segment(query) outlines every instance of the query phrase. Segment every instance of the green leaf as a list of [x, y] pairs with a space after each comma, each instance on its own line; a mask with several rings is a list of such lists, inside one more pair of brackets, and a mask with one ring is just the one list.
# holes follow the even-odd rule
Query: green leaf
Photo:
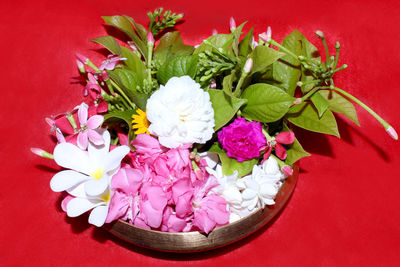
[[135, 22], [134, 19], [126, 15], [123, 15], [123, 17], [127, 19], [135, 28], [137, 32], [142, 40], [147, 40], [147, 32], [146, 28], [142, 25], [138, 23]]
[[[129, 143], [131, 143], [131, 140], [135, 137], [134, 132], [132, 128], [132, 115], [137, 113], [136, 112], [135, 110], [127, 110], [125, 111], [116, 111], [110, 112], [104, 115], [104, 122], [112, 124], [117, 124], [121, 125], [121, 122], [127, 124], [128, 130], [129, 128], [128, 133]], [[132, 147], [131, 147], [131, 148], [135, 149]]]
[[324, 97], [323, 98], [319, 92], [315, 92], [311, 97], [310, 99], [316, 108], [318, 112], [319, 117], [321, 118], [322, 116], [328, 108], [329, 107], [329, 103]]
[[143, 41], [140, 38], [136, 33], [130, 21], [126, 17], [122, 16], [102, 16], [103, 20], [108, 24], [115, 27], [123, 32], [131, 38], [134, 42], [136, 46], [141, 53], [146, 60], [147, 58], [147, 44]]
[[[273, 79], [279, 82], [279, 87], [284, 89], [289, 95], [293, 96], [298, 82], [300, 78], [301, 74], [300, 62], [296, 59], [289, 55], [286, 55], [274, 63], [273, 68]], [[296, 30], [286, 36], [282, 43], [283, 46], [288, 49], [292, 52], [297, 55], [301, 55], [302, 51], [301, 40], [303, 39], [303, 35]]]
[[253, 59], [253, 67], [251, 71], [251, 73], [260, 72], [264, 71], [267, 67], [275, 62], [280, 58], [286, 54], [284, 54], [275, 50], [274, 49], [263, 46], [257, 46], [253, 51], [251, 54], [251, 58]]
[[96, 38], [91, 40], [91, 41], [99, 44], [102, 45], [109, 50], [112, 54], [116, 55], [121, 56], [121, 48], [120, 46], [115, 39], [111, 36], [103, 36]]
[[236, 113], [242, 105], [246, 103], [246, 100], [237, 98], [227, 95], [224, 91], [215, 89], [210, 89], [209, 91], [210, 99], [214, 112], [215, 125], [214, 130], [216, 131], [222, 127], [231, 120]]
[[[218, 34], [216, 35], [210, 36], [210, 37], [206, 39], [211, 43], [217, 48], [221, 48], [226, 52], [228, 52], [228, 48], [229, 48], [233, 41], [233, 37], [232, 34]], [[204, 43], [202, 43], [194, 52], [193, 54], [198, 54], [204, 51], [208, 50], [212, 50], [212, 48], [208, 45]]]
[[252, 45], [253, 31], [254, 31], [252, 27], [250, 30], [243, 38], [240, 42], [239, 45], [239, 56], [242, 56], [246, 58], [248, 55], [252, 50], [251, 43]]
[[[296, 137], [295, 140], [293, 144], [286, 146], [287, 150], [287, 156], [285, 160], [285, 163], [289, 165], [292, 165], [300, 159], [304, 157], [307, 157], [311, 155], [312, 154], [310, 154], [304, 150], [299, 141], [298, 141]], [[286, 124], [283, 124], [283, 131], [292, 131], [288, 128]]]
[[198, 56], [179, 56], [171, 59], [164, 63], [160, 68], [157, 73], [157, 78], [161, 84], [165, 84], [170, 78], [175, 77], [179, 77], [187, 75], [193, 78], [195, 77], [197, 70]]
[[136, 106], [141, 109], [145, 111], [147, 100], [150, 96], [142, 93], [138, 93], [136, 85], [140, 82], [137, 77], [136, 73], [126, 69], [116, 69], [112, 71], [107, 71], [110, 77], [121, 89]]
[[328, 101], [330, 110], [334, 112], [342, 114], [359, 126], [360, 126], [355, 108], [351, 101], [349, 100], [345, 97], [338, 93], [334, 91], [327, 91], [323, 90], [318, 92]]
[[228, 157], [225, 151], [220, 147], [218, 143], [216, 143], [210, 148], [209, 152], [213, 152], [218, 154], [221, 161], [222, 169], [223, 174], [229, 176], [233, 174], [236, 169], [238, 172], [238, 177], [242, 177], [250, 173], [255, 165], [258, 163], [258, 158], [253, 159], [241, 162], [238, 162], [236, 159]]
[[336, 120], [334, 116], [330, 110], [327, 110], [321, 118], [319, 118], [317, 110], [309, 103], [301, 103], [303, 104], [293, 106], [289, 111], [286, 117], [290, 122], [299, 127], [307, 130], [322, 133], [328, 134], [340, 137], [337, 126]]
[[239, 26], [232, 32], [233, 37], [232, 48], [236, 57], [240, 56], [239, 55], [239, 43], [240, 37], [242, 33], [242, 29], [246, 23], [246, 21]]
[[243, 107], [242, 113], [246, 118], [263, 122], [267, 123], [276, 121], [283, 117], [287, 112], [292, 104], [295, 98], [289, 95], [281, 89], [272, 85], [261, 83], [257, 84], [254, 84], [248, 87], [242, 94], [241, 98], [248, 100], [247, 104]]
[[121, 47], [122, 55], [122, 57], [124, 57], [128, 59], [121, 62], [131, 71], [135, 72], [138, 77], [140, 87], [141, 85], [142, 87], [142, 82], [145, 78], [146, 74], [146, 67], [141, 59], [130, 49], [126, 47]]
[[155, 50], [154, 55], [154, 59], [158, 64], [162, 65], [168, 60], [176, 56], [181, 56], [190, 55], [194, 52], [194, 47], [184, 44], [178, 31], [173, 32], [169, 32], [163, 35], [160, 39], [160, 41]]
[[223, 86], [223, 90], [227, 95], [232, 96], [232, 89], [233, 89], [232, 85], [234, 77], [234, 72], [231, 73], [231, 74], [224, 77], [222, 85]]

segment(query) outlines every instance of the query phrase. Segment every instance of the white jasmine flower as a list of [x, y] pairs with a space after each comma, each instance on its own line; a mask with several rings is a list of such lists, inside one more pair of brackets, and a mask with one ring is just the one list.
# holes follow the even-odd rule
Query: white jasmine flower
[[277, 162], [273, 157], [268, 157], [270, 158], [261, 165], [255, 165], [251, 175], [247, 176], [240, 180], [239, 187], [243, 187], [245, 188], [242, 193], [243, 201], [242, 206], [247, 208], [250, 211], [256, 209], [265, 207], [265, 205], [271, 205], [275, 204], [274, 199], [279, 189], [282, 184], [282, 180], [285, 178], [284, 174], [280, 171], [279, 166]]
[[200, 85], [188, 76], [174, 77], [169, 80], [164, 87], [161, 85], [159, 90], [153, 93], [147, 102], [147, 118], [151, 123], [148, 129], [150, 133], [158, 136], [160, 143], [164, 146], [170, 148], [175, 148], [183, 144], [204, 143], [210, 139], [214, 132], [214, 111], [211, 104], [209, 94], [200, 88]]
[[56, 192], [60, 192], [65, 190], [72, 195], [81, 197], [86, 195], [93, 197], [104, 194], [108, 187], [112, 176], [118, 171], [122, 159], [129, 153], [130, 149], [128, 146], [120, 146], [110, 151], [110, 135], [108, 131], [104, 131], [101, 136], [104, 140], [104, 145], [95, 145], [89, 141], [88, 147], [88, 151], [83, 151], [76, 146], [70, 143], [61, 143], [56, 146], [53, 154], [55, 162], [60, 166], [71, 170], [65, 170], [58, 173], [53, 177], [50, 183], [51, 189]]

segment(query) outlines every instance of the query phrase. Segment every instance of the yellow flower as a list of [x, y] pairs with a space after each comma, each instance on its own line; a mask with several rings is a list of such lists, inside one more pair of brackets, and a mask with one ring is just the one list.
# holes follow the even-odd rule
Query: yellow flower
[[132, 117], [133, 118], [132, 123], [132, 129], [138, 129], [133, 133], [137, 134], [140, 134], [145, 133], [150, 134], [148, 130], [150, 123], [147, 118], [146, 113], [140, 109], [137, 109], [136, 112], [138, 114], [133, 114]]

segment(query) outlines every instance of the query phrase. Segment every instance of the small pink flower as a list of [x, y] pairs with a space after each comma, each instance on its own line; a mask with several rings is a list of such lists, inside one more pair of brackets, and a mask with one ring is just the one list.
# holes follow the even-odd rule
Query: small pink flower
[[287, 132], [282, 132], [278, 134], [275, 138], [276, 143], [275, 146], [275, 152], [276, 156], [283, 160], [286, 159], [287, 155], [286, 148], [282, 145], [286, 145], [294, 143], [295, 137], [294, 133], [290, 131], [285, 131]]
[[124, 58], [117, 56], [113, 55], [109, 55], [106, 60], [103, 61], [99, 69], [102, 70], [113, 70], [118, 62], [122, 60], [126, 60], [126, 58]]
[[83, 103], [79, 107], [78, 112], [78, 116], [80, 124], [80, 130], [77, 139], [77, 143], [80, 148], [84, 150], [88, 147], [88, 140], [92, 142], [92, 143], [96, 145], [100, 145], [104, 144], [104, 140], [101, 135], [96, 130], [100, 127], [104, 120], [103, 116], [99, 115], [94, 115], [88, 119], [88, 108], [87, 104]]

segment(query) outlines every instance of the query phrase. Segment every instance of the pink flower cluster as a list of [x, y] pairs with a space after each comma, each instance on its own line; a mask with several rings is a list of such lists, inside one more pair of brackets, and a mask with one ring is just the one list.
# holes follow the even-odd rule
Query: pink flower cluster
[[196, 160], [190, 158], [189, 147], [182, 146], [174, 149], [168, 149], [160, 145], [157, 139], [147, 134], [140, 134], [131, 142], [136, 150], [129, 154], [130, 162], [121, 168], [117, 174], [112, 177], [111, 188], [113, 192], [106, 221], [108, 223], [118, 219], [122, 219], [142, 228], [173, 232], [184, 232], [197, 230], [208, 233], [214, 228], [228, 223], [230, 213], [226, 210], [226, 200], [219, 195], [209, 192], [212, 188], [218, 185], [216, 178], [208, 174], [205, 169], [206, 163], [204, 159]]

